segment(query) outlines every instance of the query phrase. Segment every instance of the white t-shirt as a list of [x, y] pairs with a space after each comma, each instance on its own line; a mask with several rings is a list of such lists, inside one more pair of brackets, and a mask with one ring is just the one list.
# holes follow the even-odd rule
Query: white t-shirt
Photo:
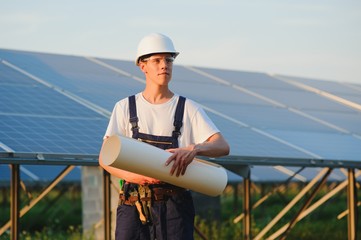
[[[135, 95], [137, 111], [139, 132], [159, 136], [172, 136], [174, 117], [179, 95], [174, 94], [174, 95], [168, 102], [161, 104], [150, 104], [143, 96], [141, 92]], [[197, 144], [205, 142], [210, 137], [219, 131], [218, 129], [199, 105], [195, 102], [189, 99], [186, 99], [184, 110], [183, 123], [181, 130], [181, 134], [178, 139], [179, 147], [185, 147], [191, 144]], [[124, 98], [115, 104], [105, 135], [105, 136], [120, 135], [132, 137], [131, 125], [129, 119], [129, 103], [128, 98]]]

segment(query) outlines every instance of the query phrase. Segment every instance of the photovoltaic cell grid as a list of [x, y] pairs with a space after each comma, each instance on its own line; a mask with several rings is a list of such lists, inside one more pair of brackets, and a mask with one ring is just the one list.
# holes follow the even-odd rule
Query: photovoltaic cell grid
[[[339, 103], [330, 100], [322, 96], [312, 93], [288, 83], [282, 81], [274, 77], [264, 74], [259, 74], [255, 73], [254, 75], [247, 73], [231, 71], [222, 70], [201, 68], [201, 70], [220, 78], [230, 83], [247, 89], [262, 96], [266, 97], [284, 105], [301, 109], [316, 109], [322, 111], [350, 111], [355, 112], [355, 111]], [[344, 95], [353, 95], [361, 98], [361, 91], [357, 91], [346, 87], [340, 83], [332, 83], [334, 89], [336, 89], [336, 85], [338, 85]], [[321, 81], [310, 80], [306, 83], [311, 82], [316, 86], [320, 85], [325, 86], [331, 85], [327, 81]], [[324, 87], [320, 90], [330, 90], [330, 88]], [[291, 80], [294, 78], [282, 77]], [[344, 93], [348, 90], [348, 94]]]
[[[201, 70], [232, 84], [242, 87], [246, 87], [251, 93], [249, 99], [256, 98], [270, 103], [275, 102], [273, 107], [266, 106], [262, 108], [252, 105], [241, 105], [237, 108], [233, 105], [228, 107], [221, 102], [216, 109], [222, 109], [222, 113], [225, 113], [250, 125], [266, 131], [272, 135], [314, 153], [324, 159], [347, 160], [360, 161], [361, 151], [361, 139], [360, 135], [361, 115], [361, 111], [334, 101], [330, 99], [288, 83], [265, 75], [256, 74], [254, 79], [250, 74], [239, 73], [238, 75], [231, 71], [208, 69], [202, 68]], [[343, 88], [343, 95], [349, 95], [360, 96], [361, 92], [356, 92], [353, 89], [350, 94], [345, 94], [346, 88]], [[222, 96], [222, 89], [221, 88], [218, 95]], [[238, 101], [236, 97], [234, 101]]]
[[134, 93], [134, 91], [140, 91], [144, 85], [124, 75], [112, 71], [102, 66], [95, 64], [83, 57], [37, 53], [13, 51], [0, 50], [0, 57], [10, 63], [15, 65], [25, 71], [30, 73], [43, 80], [60, 88], [68, 91], [105, 109], [112, 110], [114, 103], [122, 98]]
[[297, 130], [298, 131], [308, 131], [331, 132], [336, 132], [336, 131], [309, 119], [301, 117], [294, 113], [283, 108], [276, 108], [247, 105], [227, 105], [214, 103], [210, 106], [216, 109], [222, 109], [221, 112], [236, 119], [238, 119], [250, 126], [265, 130], [266, 131], [274, 129], [281, 129], [287, 131]]
[[330, 111], [340, 113], [338, 112], [351, 113], [355, 113], [355, 110], [345, 107], [346, 106], [336, 102], [331, 104], [330, 100], [310, 92], [307, 92], [303, 90], [297, 90], [285, 91], [281, 89], [256, 89], [255, 91], [263, 96], [270, 98], [283, 105], [291, 107], [302, 110], [302, 111], [315, 110]]
[[305, 112], [309, 113], [314, 116], [321, 119], [326, 119], [331, 123], [344, 129], [346, 129], [352, 133], [355, 134], [361, 135], [361, 129], [360, 125], [361, 119], [361, 114], [347, 113], [340, 112], [336, 114], [332, 112], [316, 111], [307, 111]]
[[[45, 86], [2, 64], [0, 66], [1, 73], [0, 84], [0, 119], [1, 125], [0, 138], [0, 142], [16, 152], [32, 153], [56, 153], [79, 154], [98, 154], [103, 136], [108, 120], [95, 112], [72, 100], [51, 88]], [[6, 151], [7, 149], [0, 149], [0, 151]]]
[[222, 134], [226, 136], [227, 139], [233, 139], [228, 143], [230, 144], [231, 152], [230, 154], [234, 156], [251, 156], [268, 157], [272, 157], [309, 158], [309, 155], [296, 149], [292, 148], [258, 133], [248, 127], [243, 127], [234, 123], [226, 121], [221, 117], [212, 113], [208, 113], [209, 116], [214, 122], [219, 129], [221, 129]]
[[[298, 83], [305, 84], [312, 87], [325, 91], [347, 98], [348, 97], [356, 97], [361, 100], [360, 92], [361, 90], [361, 86], [359, 85], [347, 83], [338, 82], [326, 81], [316, 81], [312, 79], [297, 77], [288, 76], [282, 75], [275, 75], [275, 77], [278, 77], [294, 81]], [[361, 103], [361, 101], [357, 103]]]
[[98, 154], [99, 152], [107, 121], [100, 119], [56, 118], [52, 118], [40, 116], [8, 116], [0, 115], [0, 121], [2, 124], [0, 135], [1, 142], [5, 144], [16, 152], [32, 153], [56, 153], [79, 154]]
[[293, 86], [285, 84], [279, 81], [264, 73], [250, 72], [239, 71], [229, 70], [214, 69], [208, 68], [197, 68], [197, 70], [201, 71], [215, 77], [219, 78], [232, 84], [237, 85], [244, 87], [248, 89], [282, 89], [285, 91], [291, 91], [296, 89]]
[[263, 106], [267, 106], [271, 107], [272, 105], [264, 101], [260, 100], [256, 98], [249, 97], [249, 95], [243, 93], [231, 87], [209, 81], [208, 83], [190, 82], [176, 81], [179, 79], [175, 76], [172, 83], [174, 88], [179, 94], [184, 95], [196, 101], [206, 105], [215, 103], [218, 104], [237, 106], [242, 105]]

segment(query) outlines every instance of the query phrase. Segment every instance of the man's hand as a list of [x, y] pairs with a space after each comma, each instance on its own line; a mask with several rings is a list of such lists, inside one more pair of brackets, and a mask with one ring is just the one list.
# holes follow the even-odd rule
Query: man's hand
[[176, 171], [176, 176], [179, 177], [180, 175], [184, 175], [188, 166], [193, 160], [197, 153], [195, 149], [195, 145], [191, 145], [185, 148], [177, 148], [167, 149], [168, 152], [173, 153], [167, 160], [165, 163], [166, 167], [167, 166], [172, 162], [174, 161], [170, 173], [172, 176]]

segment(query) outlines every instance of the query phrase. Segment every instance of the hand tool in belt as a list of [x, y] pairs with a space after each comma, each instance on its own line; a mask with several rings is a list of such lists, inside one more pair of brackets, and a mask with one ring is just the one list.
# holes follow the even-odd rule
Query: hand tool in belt
[[[151, 207], [152, 205], [152, 193], [150, 188], [146, 185], [139, 185], [138, 188], [139, 198], [142, 206], [143, 212], [146, 218], [146, 223], [152, 223]], [[143, 224], [145, 224], [144, 222]]]
[[136, 206], [137, 212], [138, 210], [139, 217], [142, 223], [143, 224], [147, 224], [148, 222], [146, 217], [143, 212], [142, 205], [139, 201], [138, 191], [134, 189], [134, 190], [125, 194], [123, 190], [120, 190], [119, 199], [118, 205], [123, 205]]

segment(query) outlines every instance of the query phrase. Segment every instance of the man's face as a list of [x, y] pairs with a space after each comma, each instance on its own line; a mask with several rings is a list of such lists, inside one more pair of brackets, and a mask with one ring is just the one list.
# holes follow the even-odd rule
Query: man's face
[[141, 70], [145, 73], [147, 81], [150, 80], [151, 82], [161, 86], [162, 85], [168, 85], [172, 77], [172, 71], [173, 63], [174, 59], [171, 54], [167, 53], [162, 53], [160, 54], [155, 54], [147, 58], [140, 62], [140, 66]]

